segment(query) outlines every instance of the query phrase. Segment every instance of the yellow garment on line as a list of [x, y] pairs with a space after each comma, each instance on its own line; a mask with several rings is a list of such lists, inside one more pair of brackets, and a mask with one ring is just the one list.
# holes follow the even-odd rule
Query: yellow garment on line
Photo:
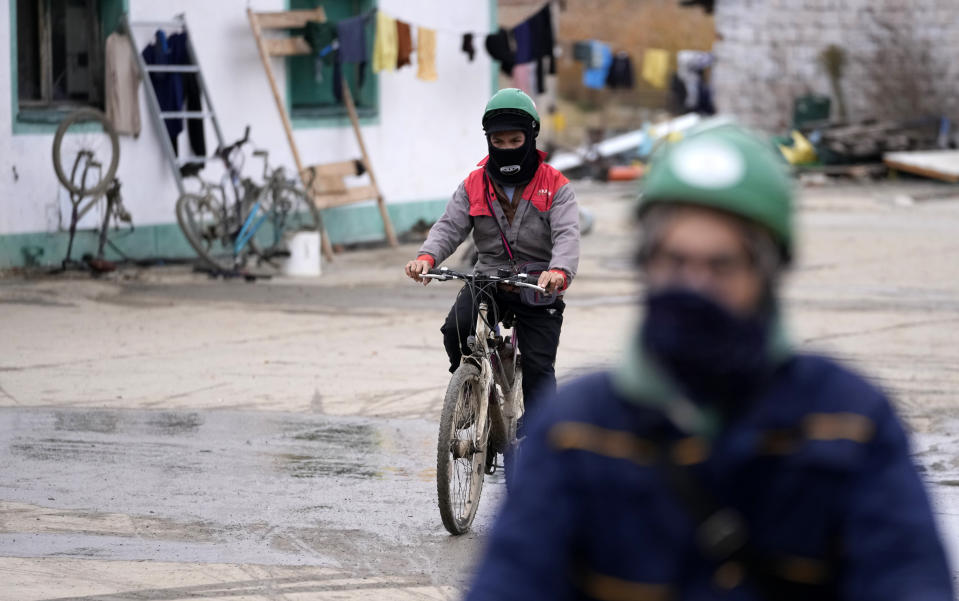
[[642, 69], [642, 77], [653, 86], [659, 89], [665, 89], [668, 83], [670, 55], [668, 51], [660, 49], [647, 49], [644, 54]]
[[429, 81], [433, 81], [437, 80], [438, 76], [436, 68], [436, 30], [420, 27], [417, 30], [417, 49], [416, 47], [418, 67], [417, 77], [422, 80]]
[[398, 50], [398, 36], [396, 20], [381, 11], [377, 11], [375, 37], [373, 51], [372, 69], [374, 73], [384, 70], [396, 70]]

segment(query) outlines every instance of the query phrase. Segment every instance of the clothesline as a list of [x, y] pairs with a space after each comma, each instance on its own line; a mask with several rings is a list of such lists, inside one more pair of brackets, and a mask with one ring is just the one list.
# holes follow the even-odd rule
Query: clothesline
[[[433, 27], [426, 25], [421, 25], [395, 15], [386, 11], [382, 11], [379, 9], [371, 9], [370, 12], [374, 14], [377, 11], [383, 12], [393, 18], [418, 28], [423, 27], [430, 29], [438, 33], [460, 37], [465, 34], [472, 34], [475, 36], [484, 36], [496, 33], [501, 27], [497, 24], [491, 24], [492, 30], [459, 30], [448, 28]], [[530, 13], [534, 15], [548, 5], [554, 4], [557, 0], [547, 0]]]

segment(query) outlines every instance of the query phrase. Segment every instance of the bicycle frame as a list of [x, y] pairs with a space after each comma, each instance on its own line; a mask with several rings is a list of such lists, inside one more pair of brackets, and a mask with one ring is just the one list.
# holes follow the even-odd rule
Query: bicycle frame
[[[490, 450], [503, 454], [515, 441], [520, 399], [522, 394], [521, 386], [515, 386], [515, 362], [513, 368], [514, 377], [511, 382], [508, 378], [499, 352], [502, 341], [497, 334], [498, 324], [490, 324], [488, 317], [489, 304], [484, 300], [479, 302], [474, 336], [468, 341], [473, 352], [462, 357], [461, 361], [475, 364], [480, 371], [480, 390], [489, 391], [489, 396], [486, 400], [478, 399], [478, 423], [484, 426], [478, 427], [473, 445], [479, 449], [485, 449], [488, 442], [493, 441]], [[470, 286], [475, 283], [476, 277], [451, 271], [445, 268], [421, 276], [436, 279], [462, 279]], [[490, 277], [491, 282], [506, 282], [543, 291], [540, 287], [524, 282], [514, 282], [510, 278]], [[511, 335], [514, 351], [514, 363], [518, 347], [515, 327]], [[493, 368], [493, 355], [499, 367], [499, 374]], [[489, 415], [490, 432], [483, 431]], [[498, 348], [491, 349], [490, 340], [496, 341]], [[495, 384], [499, 384], [502, 394], [497, 391]]]

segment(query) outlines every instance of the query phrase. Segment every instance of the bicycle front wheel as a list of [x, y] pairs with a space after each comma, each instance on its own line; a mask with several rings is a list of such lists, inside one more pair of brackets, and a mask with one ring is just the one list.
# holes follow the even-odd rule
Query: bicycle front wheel
[[295, 233], [307, 231], [315, 232], [320, 230], [320, 217], [319, 212], [311, 200], [302, 190], [291, 184], [282, 183], [268, 186], [260, 196], [260, 211], [263, 217], [263, 221], [250, 241], [251, 246], [261, 261], [276, 267], [280, 267], [280, 261], [289, 257], [289, 240]]
[[119, 144], [118, 137], [109, 121], [101, 111], [93, 109], [82, 109], [71, 113], [60, 123], [55, 133], [52, 152], [54, 169], [59, 181], [70, 193], [80, 197], [89, 196], [97, 196], [105, 192], [113, 180], [118, 166], [119, 158]]
[[517, 477], [516, 472], [517, 459], [519, 458], [521, 437], [525, 437], [525, 432], [517, 432], [518, 422], [523, 419], [525, 411], [524, 397], [522, 390], [523, 377], [522, 372], [522, 357], [518, 355], [514, 357], [513, 372], [513, 380], [510, 392], [511, 400], [517, 413], [517, 419], [509, 425], [509, 444], [504, 456], [504, 475], [508, 493], [513, 491]]
[[186, 193], [179, 198], [176, 204], [176, 214], [178, 223], [187, 241], [207, 267], [221, 271], [232, 271], [237, 265], [227, 231], [226, 214], [222, 202], [211, 194], [201, 195]]
[[443, 524], [451, 534], [458, 535], [468, 531], [476, 513], [483, 485], [487, 451], [485, 440], [477, 440], [477, 436], [489, 431], [488, 423], [481, 426], [477, 422], [481, 403], [488, 402], [489, 391], [483, 389], [479, 369], [473, 364], [463, 364], [454, 372], [447, 390], [440, 424], [437, 451], [437, 488], [439, 509]]

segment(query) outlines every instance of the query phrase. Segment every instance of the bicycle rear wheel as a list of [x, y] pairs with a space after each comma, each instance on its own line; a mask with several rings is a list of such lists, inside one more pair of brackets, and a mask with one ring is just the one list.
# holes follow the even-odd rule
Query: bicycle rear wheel
[[[440, 422], [437, 450], [437, 484], [438, 504], [443, 524], [451, 534], [458, 535], [468, 531], [476, 513], [483, 485], [487, 451], [485, 441], [478, 441], [481, 448], [477, 448], [477, 419], [481, 402], [488, 402], [489, 391], [483, 389], [478, 368], [471, 364], [463, 364], [454, 372], [447, 390]], [[490, 431], [487, 422], [480, 433]]]
[[176, 214], [178, 223], [187, 241], [207, 267], [221, 271], [233, 271], [237, 266], [227, 230], [225, 210], [221, 201], [211, 194], [201, 195], [185, 193], [176, 202]]
[[280, 261], [289, 257], [289, 241], [291, 236], [301, 231], [320, 231], [320, 215], [314, 204], [306, 194], [294, 185], [284, 183], [268, 186], [260, 196], [260, 210], [264, 220], [249, 243], [260, 260], [276, 268], [280, 267]]
[[113, 180], [117, 169], [119, 158], [119, 144], [118, 137], [105, 114], [96, 109], [80, 109], [69, 114], [59, 125], [54, 136], [52, 155], [54, 170], [60, 182], [70, 193], [80, 197], [89, 196], [97, 196], [105, 192]]

